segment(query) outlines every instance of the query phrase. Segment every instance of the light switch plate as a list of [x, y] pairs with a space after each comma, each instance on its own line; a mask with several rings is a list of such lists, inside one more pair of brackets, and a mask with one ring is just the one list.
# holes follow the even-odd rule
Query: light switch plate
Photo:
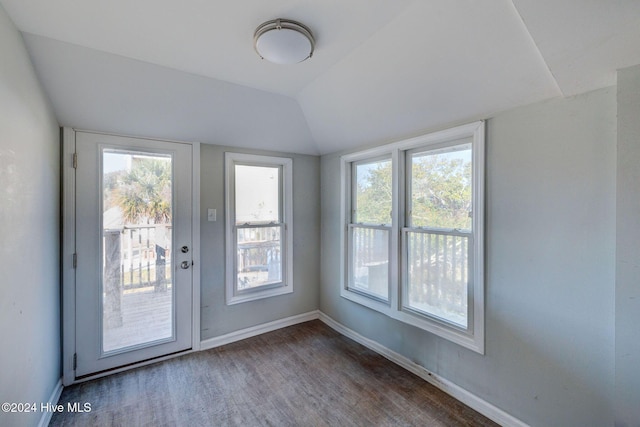
[[208, 211], [208, 221], [211, 222], [215, 222], [216, 220], [216, 209], [209, 208]]

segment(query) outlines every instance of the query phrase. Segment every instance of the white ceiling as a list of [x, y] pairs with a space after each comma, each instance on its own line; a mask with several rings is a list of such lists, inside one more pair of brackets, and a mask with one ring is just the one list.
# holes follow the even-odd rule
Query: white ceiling
[[[476, 0], [251, 0], [237, 1], [205, 0], [0, 0], [18, 28], [24, 33], [26, 44], [61, 125], [136, 135], [313, 154], [324, 153], [402, 138], [444, 125], [481, 118], [509, 108], [557, 96], [571, 95], [615, 84], [615, 69], [640, 63], [640, 0], [496, 0], [483, 2]], [[299, 20], [312, 29], [318, 43], [313, 58], [299, 65], [279, 66], [260, 60], [252, 48], [253, 31], [261, 22], [279, 17]]]

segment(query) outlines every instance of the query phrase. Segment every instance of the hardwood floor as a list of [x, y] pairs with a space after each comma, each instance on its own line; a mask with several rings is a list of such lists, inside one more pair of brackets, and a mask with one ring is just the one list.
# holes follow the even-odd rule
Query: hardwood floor
[[68, 403], [91, 403], [91, 411], [83, 413], [55, 413], [50, 426], [352, 426], [496, 426], [493, 422], [416, 376], [359, 344], [342, 336], [317, 320], [282, 329], [221, 347], [188, 355], [85, 383], [65, 388], [59, 402], [66, 407]]

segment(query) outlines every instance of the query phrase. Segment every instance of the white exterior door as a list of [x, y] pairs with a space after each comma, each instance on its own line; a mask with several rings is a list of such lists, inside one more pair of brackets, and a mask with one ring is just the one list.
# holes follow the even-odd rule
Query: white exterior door
[[77, 155], [75, 201], [76, 260], [75, 313], [76, 379], [85, 376], [192, 348], [192, 283], [193, 279], [192, 216], [192, 146], [188, 144], [123, 137], [76, 131], [76, 151]]

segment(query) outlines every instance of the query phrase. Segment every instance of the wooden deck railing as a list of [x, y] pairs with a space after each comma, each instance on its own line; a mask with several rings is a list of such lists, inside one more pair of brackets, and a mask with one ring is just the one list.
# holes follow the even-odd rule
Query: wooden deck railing
[[[406, 308], [443, 316], [448, 319], [459, 319], [460, 323], [466, 322], [467, 310], [467, 288], [469, 281], [469, 257], [470, 233], [448, 230], [444, 231], [434, 230], [404, 229], [403, 234], [403, 268], [406, 286], [403, 300]], [[358, 226], [352, 230], [353, 248], [353, 266], [356, 283], [376, 294], [381, 294], [381, 290], [376, 288], [376, 283], [381, 280], [376, 277], [381, 266], [386, 266], [388, 259], [388, 231], [376, 227]]]
[[104, 260], [105, 280], [116, 281], [119, 287], [124, 290], [148, 287], [152, 286], [159, 290], [164, 289], [171, 286], [171, 248], [169, 243], [171, 239], [171, 227], [167, 225], [146, 225], [126, 226], [120, 229], [104, 230], [103, 234], [104, 242]]

